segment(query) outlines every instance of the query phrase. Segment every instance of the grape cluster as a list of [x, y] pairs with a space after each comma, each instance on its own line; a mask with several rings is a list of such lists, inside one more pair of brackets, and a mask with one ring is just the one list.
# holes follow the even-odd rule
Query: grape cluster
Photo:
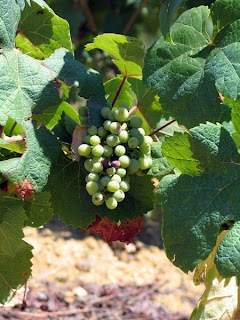
[[[129, 191], [130, 187], [130, 179], [129, 175], [135, 174], [140, 175], [145, 175], [144, 170], [148, 169], [152, 166], [151, 147], [153, 141], [151, 137], [146, 135], [142, 125], [142, 119], [137, 116], [129, 116], [129, 106], [123, 102], [114, 112], [108, 107], [104, 107], [101, 111], [102, 117], [106, 119], [101, 127], [92, 126], [88, 128], [88, 132], [84, 138], [84, 143], [79, 146], [78, 151], [80, 155], [85, 157], [84, 166], [89, 173], [86, 178], [86, 190], [92, 197], [92, 203], [98, 206], [105, 202], [108, 209], [115, 209], [119, 202], [123, 201], [125, 197], [125, 192]], [[87, 107], [82, 107], [79, 112], [82, 117], [87, 117]]]

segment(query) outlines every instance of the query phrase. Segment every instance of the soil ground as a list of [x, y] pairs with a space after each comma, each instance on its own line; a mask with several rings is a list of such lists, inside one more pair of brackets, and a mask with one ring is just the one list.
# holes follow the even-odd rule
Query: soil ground
[[192, 284], [192, 275], [187, 275], [170, 263], [166, 257], [162, 247], [160, 232], [160, 220], [156, 221], [150, 220], [146, 222], [144, 231], [137, 236], [131, 244], [127, 245], [117, 242], [109, 245], [100, 239], [65, 226], [55, 219], [42, 229], [25, 228], [25, 240], [34, 246], [33, 271], [33, 276], [29, 284], [29, 289], [25, 307], [18, 305], [0, 309], [0, 320], [7, 319], [21, 319], [28, 320], [37, 319], [98, 320], [102, 319], [115, 320], [134, 320], [138, 319], [157, 320], [187, 320], [204, 289], [203, 283], [197, 287]]

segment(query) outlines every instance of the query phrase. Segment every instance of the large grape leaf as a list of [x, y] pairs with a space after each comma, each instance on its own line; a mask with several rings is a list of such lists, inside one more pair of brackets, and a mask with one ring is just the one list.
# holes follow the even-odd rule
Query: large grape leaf
[[[231, 1], [231, 7], [234, 12], [231, 17], [228, 12], [229, 6], [225, 0], [217, 0], [212, 8], [211, 13], [214, 17], [219, 11], [219, 5], [221, 5], [221, 15], [229, 18], [223, 23], [227, 25], [218, 30], [217, 34], [213, 38], [210, 16], [210, 10], [206, 7], [200, 7], [191, 9], [182, 14], [174, 24], [170, 30], [170, 39], [165, 40], [162, 36], [148, 51], [145, 61], [145, 66], [143, 71], [144, 81], [147, 86], [159, 89], [160, 102], [165, 110], [170, 112], [177, 119], [179, 123], [191, 127], [207, 120], [214, 122], [219, 121], [222, 110], [217, 89], [224, 95], [236, 98], [239, 91], [239, 74], [238, 62], [240, 58], [238, 27], [240, 16], [240, 9], [238, 0]], [[213, 19], [215, 23], [218, 23], [217, 19]]]
[[24, 222], [27, 218], [27, 217], [23, 208], [23, 203], [21, 199], [8, 195], [4, 192], [0, 192], [0, 254], [7, 256], [14, 256], [18, 249], [21, 244], [22, 239], [24, 236], [22, 229], [24, 226]]
[[31, 268], [32, 264], [30, 260], [32, 257], [32, 247], [28, 244], [22, 242], [15, 255], [12, 257], [8, 255], [4, 255], [0, 252], [0, 300], [2, 304], [7, 302], [12, 299], [14, 295], [16, 290], [18, 289], [26, 283], [31, 274]]
[[220, 125], [221, 124], [216, 125], [209, 123], [190, 129], [190, 132], [180, 133], [174, 133], [173, 137], [168, 137], [163, 141], [162, 150], [163, 154], [169, 162], [171, 164], [183, 173], [190, 175], [201, 175], [202, 172], [222, 172], [224, 166], [228, 163], [240, 162], [240, 158], [235, 144], [229, 132]]
[[[218, 234], [222, 225], [227, 221], [232, 219], [239, 220], [240, 206], [239, 198], [240, 190], [240, 165], [239, 156], [236, 163], [231, 158], [231, 154], [235, 154], [236, 150], [235, 144], [231, 143], [228, 145], [230, 137], [227, 140], [223, 139], [224, 143], [214, 144], [214, 140], [205, 142], [205, 135], [202, 135], [202, 144], [204, 147], [204, 155], [218, 164], [217, 159], [221, 164], [221, 170], [213, 170], [206, 173], [199, 177], [193, 177], [183, 174], [179, 177], [173, 176], [164, 177], [160, 182], [158, 189], [158, 201], [162, 203], [162, 208], [164, 213], [163, 218], [162, 234], [165, 248], [167, 255], [174, 264], [186, 272], [193, 270], [200, 260], [205, 260], [215, 245]], [[215, 126], [215, 135], [219, 136], [219, 126]], [[200, 126], [195, 132], [200, 134], [202, 131]], [[221, 134], [225, 132], [221, 130]], [[212, 136], [214, 135], [212, 130]]]
[[69, 26], [67, 21], [57, 16], [49, 6], [42, 0], [32, 0], [29, 4], [27, 3], [22, 13], [16, 38], [16, 47], [20, 48], [21, 51], [37, 59], [42, 59], [48, 57], [57, 49], [63, 47], [72, 52], [72, 44], [70, 35]]
[[26, 121], [23, 126], [25, 130], [26, 134], [26, 138], [27, 150], [21, 158], [14, 158], [0, 162], [0, 172], [9, 179], [11, 183], [17, 185], [15, 186], [20, 186], [27, 182], [31, 185], [33, 190], [40, 192], [43, 188], [47, 182], [50, 169], [55, 163], [57, 161], [60, 150], [60, 146], [57, 140], [44, 126], [39, 129], [35, 129], [32, 122]]
[[107, 33], [98, 36], [94, 38], [94, 42], [86, 45], [86, 50], [100, 49], [108, 53], [112, 57], [114, 63], [125, 76], [130, 77], [141, 77], [142, 74], [143, 60], [142, 60], [144, 52], [143, 45], [142, 41], [135, 38], [129, 37], [127, 36]]
[[114, 210], [110, 210], [104, 205], [98, 207], [93, 205], [91, 196], [86, 192], [86, 183], [85, 178], [87, 173], [83, 167], [82, 163], [72, 162], [63, 155], [58, 162], [58, 163], [52, 170], [48, 183], [47, 188], [51, 193], [54, 211], [66, 225], [71, 225], [85, 229], [95, 220], [95, 215], [97, 214], [103, 218], [107, 217], [110, 221], [117, 222], [120, 220], [129, 220], [142, 215], [153, 208], [153, 191], [154, 187], [150, 176], [144, 176], [140, 177], [136, 176], [130, 176], [130, 190], [126, 193], [126, 197], [123, 202], [119, 203], [118, 207]]

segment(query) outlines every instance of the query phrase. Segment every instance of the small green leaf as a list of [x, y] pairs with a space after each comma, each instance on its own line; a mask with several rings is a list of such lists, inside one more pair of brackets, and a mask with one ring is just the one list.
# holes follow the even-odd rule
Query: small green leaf
[[143, 45], [142, 41], [135, 38], [129, 37], [127, 36], [108, 33], [97, 36], [94, 38], [94, 42], [86, 45], [86, 50], [100, 49], [108, 53], [113, 58], [113, 62], [119, 69], [123, 74], [129, 77], [141, 77], [142, 73], [143, 62], [142, 58], [144, 53]]
[[27, 281], [31, 274], [31, 268], [32, 264], [30, 259], [32, 258], [32, 246], [23, 242], [22, 242], [15, 255], [12, 257], [8, 255], [4, 255], [0, 253], [0, 300], [2, 304], [3, 304], [9, 301], [14, 297], [15, 291], [21, 287], [21, 286], [25, 285]]
[[169, 163], [162, 153], [162, 144], [161, 142], [155, 143], [155, 141], [151, 147], [151, 155], [153, 160], [152, 167], [149, 169], [147, 174], [152, 176], [156, 178], [159, 178], [165, 175], [170, 173], [173, 169], [173, 166], [169, 164]]
[[57, 16], [49, 6], [43, 1], [38, 1], [34, 0], [30, 3], [26, 4], [21, 16], [19, 27], [19, 31], [16, 38], [16, 46], [21, 49], [21, 51], [33, 57], [38, 59], [42, 59], [48, 57], [57, 49], [63, 47], [73, 52], [68, 22], [65, 20]]
[[22, 141], [11, 142], [9, 143], [5, 141], [6, 140], [0, 138], [0, 150], [1, 148], [5, 149], [16, 152], [16, 153], [23, 154], [26, 150], [26, 146], [25, 142], [21, 140]]

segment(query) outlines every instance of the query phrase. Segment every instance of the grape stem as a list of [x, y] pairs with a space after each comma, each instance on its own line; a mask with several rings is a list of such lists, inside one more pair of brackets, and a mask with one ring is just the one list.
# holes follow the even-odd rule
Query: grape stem
[[130, 109], [129, 114], [129, 116], [136, 110], [138, 109], [138, 106], [134, 106], [134, 107]]
[[173, 120], [169, 122], [164, 125], [153, 132], [148, 136], [150, 136], [154, 135], [168, 126], [177, 121], [175, 120]]
[[114, 105], [118, 98], [125, 82], [127, 78], [127, 77], [125, 74], [124, 76], [121, 83], [119, 88], [116, 94], [112, 103], [112, 107], [113, 109]]

